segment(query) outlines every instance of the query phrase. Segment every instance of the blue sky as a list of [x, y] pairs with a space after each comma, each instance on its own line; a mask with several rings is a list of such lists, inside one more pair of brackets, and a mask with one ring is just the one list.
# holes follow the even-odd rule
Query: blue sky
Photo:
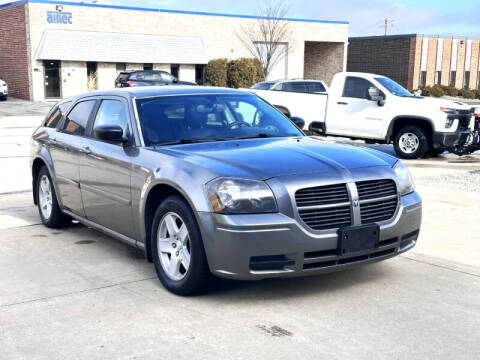
[[[289, 0], [290, 8], [290, 17], [308, 18], [334, 20], [345, 20], [350, 22], [350, 36], [371, 35], [382, 35], [383, 29], [378, 26], [378, 22], [387, 17], [394, 20], [394, 27], [390, 30], [391, 34], [411, 33], [449, 35], [472, 37], [480, 37], [480, 0], [367, 0]], [[249, 14], [256, 15], [260, 0], [134, 0], [98, 0], [98, 2], [132, 6], [143, 6], [170, 9], [217, 12]], [[9, 0], [0, 0], [0, 4]]]

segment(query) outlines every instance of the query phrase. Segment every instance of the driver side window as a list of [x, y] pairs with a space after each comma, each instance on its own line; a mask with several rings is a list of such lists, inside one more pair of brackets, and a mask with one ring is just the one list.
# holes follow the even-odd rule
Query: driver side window
[[368, 99], [368, 87], [376, 87], [371, 82], [365, 79], [357, 77], [347, 77], [345, 81], [342, 97], [356, 98], [363, 99]]
[[127, 129], [128, 119], [126, 109], [124, 103], [120, 101], [116, 100], [108, 100], [103, 100], [98, 110], [95, 120], [93, 130], [100, 126], [107, 125], [115, 125], [120, 126], [123, 130], [123, 136], [127, 136]]
[[235, 114], [237, 119], [246, 123], [251, 126], [255, 126], [256, 118], [258, 122], [258, 119], [259, 115], [261, 115], [257, 112], [257, 108], [253, 105], [242, 101], [239, 101], [231, 104], [236, 114]]

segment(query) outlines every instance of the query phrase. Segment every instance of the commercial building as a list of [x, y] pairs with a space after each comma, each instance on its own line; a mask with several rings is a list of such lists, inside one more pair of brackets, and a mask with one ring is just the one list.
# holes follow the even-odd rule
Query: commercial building
[[[176, 75], [180, 80], [201, 82], [204, 66], [210, 59], [250, 57], [237, 35], [243, 28], [256, 25], [257, 18], [252, 16], [121, 6], [94, 3], [41, 0], [22, 0], [0, 6], [0, 76], [8, 83], [11, 96], [35, 100], [66, 97], [95, 88], [102, 90], [112, 88], [119, 71], [139, 69], [161, 69]], [[346, 69], [346, 51], [348, 39], [348, 23], [343, 21], [328, 21], [309, 19], [283, 19], [290, 23], [292, 34], [290, 41], [282, 44], [286, 52], [285, 60], [276, 65], [271, 77], [282, 78], [308, 77], [330, 81], [334, 73]]]
[[422, 86], [429, 86], [438, 85], [453, 86], [459, 89], [480, 89], [479, 57], [480, 47], [480, 39], [430, 36], [414, 34], [403, 35], [360, 37], [353, 37], [349, 39], [347, 70], [375, 73], [390, 77], [410, 90], [416, 89]]

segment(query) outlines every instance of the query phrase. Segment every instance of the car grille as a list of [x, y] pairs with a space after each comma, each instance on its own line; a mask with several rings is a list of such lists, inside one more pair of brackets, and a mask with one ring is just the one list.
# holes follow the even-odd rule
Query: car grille
[[[300, 189], [295, 194], [295, 198], [298, 211], [300, 217], [305, 224], [314, 230], [319, 230], [332, 229], [352, 225], [352, 205], [346, 184], [337, 184]], [[364, 224], [385, 221], [391, 219], [394, 215], [398, 204], [397, 189], [394, 181], [388, 179], [384, 180], [363, 181], [356, 183], [359, 199], [361, 224]]]
[[331, 185], [308, 188], [299, 190], [295, 193], [295, 197], [299, 214], [302, 220], [311, 228], [315, 230], [327, 229], [350, 225], [352, 220], [351, 207], [346, 184]]

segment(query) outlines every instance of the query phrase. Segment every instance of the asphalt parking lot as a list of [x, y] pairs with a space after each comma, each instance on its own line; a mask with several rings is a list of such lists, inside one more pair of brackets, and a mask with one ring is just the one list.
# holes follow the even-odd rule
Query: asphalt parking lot
[[[157, 280], [153, 266], [144, 260], [142, 253], [98, 232], [78, 224], [59, 230], [48, 229], [41, 224], [32, 200], [29, 164], [29, 137], [50, 104], [10, 101], [0, 104], [0, 329], [0, 359], [57, 359], [74, 358], [103, 359], [108, 358], [145, 359], [162, 357], [168, 359], [319, 359], [478, 359], [480, 352], [480, 242], [479, 225], [480, 203], [480, 154], [461, 159], [450, 154], [440, 158], [407, 162], [424, 202], [423, 226], [417, 246], [405, 254], [389, 260], [353, 270], [313, 277], [246, 282], [218, 281], [214, 292], [197, 297], [183, 298], [168, 293]], [[392, 152], [391, 146], [377, 146], [380, 151]], [[325, 139], [329, 141], [352, 142], [342, 139]]]

